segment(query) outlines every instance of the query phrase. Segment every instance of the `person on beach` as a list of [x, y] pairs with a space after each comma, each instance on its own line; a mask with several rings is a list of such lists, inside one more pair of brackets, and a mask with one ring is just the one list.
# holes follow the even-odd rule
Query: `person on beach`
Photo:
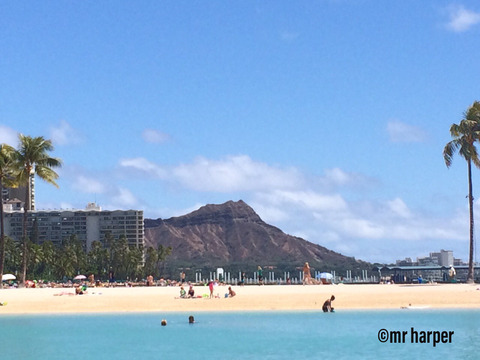
[[186, 298], [186, 290], [185, 292], [183, 285], [180, 289], [180, 298]]
[[188, 292], [188, 298], [194, 298], [195, 294], [194, 290], [192, 285], [191, 284]]
[[152, 275], [148, 275], [150, 276], [147, 276], [147, 286], [153, 286], [153, 280], [154, 280]]
[[75, 295], [82, 295], [86, 293], [86, 286], [83, 284], [78, 285], [75, 289]]
[[332, 306], [332, 301], [336, 300], [335, 299], [335, 297], [333, 294], [330, 299], [327, 299], [324, 303], [322, 308], [323, 312], [334, 312], [334, 308]]
[[303, 285], [307, 284], [311, 284], [311, 276], [309, 264], [308, 262], [305, 262], [303, 269], [303, 274], [304, 276], [303, 281]]
[[180, 273], [181, 281], [182, 284], [185, 283], [186, 275], [184, 271], [182, 271], [181, 275]]
[[263, 285], [263, 271], [261, 267], [262, 266], [258, 266], [257, 272], [258, 276], [258, 279], [259, 285]]
[[110, 286], [114, 285], [112, 284], [115, 283], [114, 271], [111, 269], [110, 268], [109, 275], [109, 286]]
[[228, 290], [229, 291], [228, 294], [229, 297], [233, 297], [237, 294], [231, 289], [233, 288], [229, 287]]
[[210, 281], [208, 285], [209, 286], [210, 294], [210, 298], [213, 298], [214, 296], [213, 292], [214, 290], [214, 282], [212, 281]]

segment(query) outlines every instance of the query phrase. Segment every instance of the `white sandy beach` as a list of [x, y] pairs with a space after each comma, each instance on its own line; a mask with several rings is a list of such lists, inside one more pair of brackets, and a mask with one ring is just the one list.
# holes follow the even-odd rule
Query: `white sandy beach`
[[[320, 310], [324, 301], [332, 295], [336, 297], [333, 306], [337, 309], [398, 309], [404, 306], [425, 306], [433, 308], [480, 308], [480, 286], [463, 284], [424, 284], [414, 285], [279, 285], [233, 287], [237, 295], [231, 299], [223, 297], [228, 291], [228, 286], [217, 286], [214, 291], [220, 298], [211, 298], [179, 299], [179, 287], [89, 288], [86, 295], [66, 295], [75, 293], [73, 289], [50, 288], [6, 289], [0, 290], [0, 302], [7, 302], [7, 306], [0, 306], [0, 314], [36, 314], [114, 312], [227, 311], [310, 310]], [[209, 292], [207, 287], [195, 286], [195, 295], [203, 295]]]

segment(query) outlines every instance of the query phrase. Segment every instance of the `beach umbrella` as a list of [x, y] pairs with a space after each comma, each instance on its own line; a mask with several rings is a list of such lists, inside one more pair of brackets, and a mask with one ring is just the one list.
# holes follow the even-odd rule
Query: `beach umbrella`
[[12, 274], [4, 274], [2, 277], [2, 281], [15, 280], [16, 278], [16, 276]]
[[74, 280], [83, 280], [87, 278], [85, 275], [78, 275], [74, 277]]
[[333, 279], [333, 275], [331, 273], [323, 272], [318, 275], [317, 274], [317, 278], [329, 280]]

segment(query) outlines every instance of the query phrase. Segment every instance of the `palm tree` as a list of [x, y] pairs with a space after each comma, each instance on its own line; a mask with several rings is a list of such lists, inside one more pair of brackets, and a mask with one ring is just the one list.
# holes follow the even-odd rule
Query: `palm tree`
[[158, 254], [156, 249], [152, 247], [148, 247], [146, 251], [145, 258], [144, 273], [145, 277], [151, 275], [155, 277], [157, 277], [159, 273], [158, 264]]
[[157, 250], [157, 264], [156, 268], [159, 269], [159, 262], [163, 263], [163, 268], [162, 273], [165, 273], [166, 265], [166, 260], [171, 254], [173, 250], [174, 249], [170, 246], [166, 247], [161, 244], [159, 244]]
[[459, 124], [451, 124], [450, 133], [453, 139], [445, 147], [443, 153], [444, 159], [447, 167], [451, 166], [454, 153], [458, 152], [467, 162], [469, 191], [468, 195], [469, 203], [470, 229], [470, 239], [469, 262], [467, 279], [467, 283], [474, 283], [474, 277], [473, 253], [474, 249], [474, 227], [473, 204], [472, 175], [471, 166], [472, 162], [478, 168], [480, 168], [480, 159], [475, 144], [476, 141], [480, 141], [480, 102], [477, 101], [465, 112], [464, 117]]
[[52, 169], [61, 166], [61, 160], [49, 156], [49, 152], [54, 150], [51, 140], [46, 140], [42, 137], [32, 137], [19, 134], [20, 143], [19, 148], [16, 153], [17, 163], [19, 170], [18, 182], [26, 187], [26, 199], [24, 209], [23, 236], [23, 249], [22, 266], [21, 283], [24, 287], [27, 267], [27, 227], [28, 213], [31, 209], [31, 184], [30, 182], [31, 176], [38, 175], [41, 179], [58, 187], [55, 180], [58, 179], [58, 174]]
[[4, 144], [0, 144], [0, 289], [3, 288], [3, 284], [2, 279], [4, 270], [5, 254], [5, 237], [4, 218], [3, 205], [2, 190], [4, 185], [10, 187], [15, 186], [14, 179], [15, 178], [14, 159], [15, 149], [8, 145]]

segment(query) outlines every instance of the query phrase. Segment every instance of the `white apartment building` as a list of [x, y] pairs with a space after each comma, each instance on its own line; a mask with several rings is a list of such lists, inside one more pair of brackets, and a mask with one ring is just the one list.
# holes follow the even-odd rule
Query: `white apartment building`
[[[83, 210], [44, 210], [28, 212], [28, 218], [27, 227], [30, 240], [40, 244], [46, 241], [51, 241], [55, 244], [61, 244], [62, 240], [72, 235], [76, 235], [84, 244], [86, 251], [90, 249], [93, 241], [103, 241], [107, 232], [117, 239], [124, 235], [129, 245], [140, 247], [144, 247], [144, 225], [143, 210], [103, 210], [92, 202]], [[23, 228], [23, 211], [5, 212], [5, 234], [15, 240], [21, 241]]]

